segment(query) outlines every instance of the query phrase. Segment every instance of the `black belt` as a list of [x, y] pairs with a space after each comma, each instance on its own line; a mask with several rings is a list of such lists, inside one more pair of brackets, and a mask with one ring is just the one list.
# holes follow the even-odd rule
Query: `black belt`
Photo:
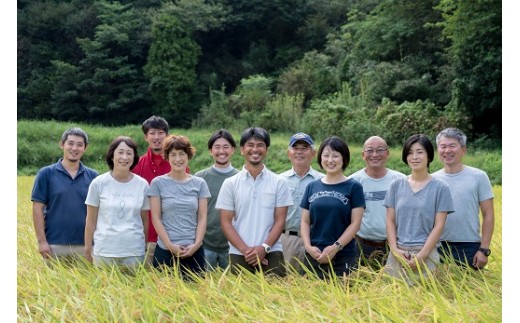
[[298, 236], [299, 234], [299, 232], [295, 231], [283, 230], [283, 233], [290, 235]]
[[357, 239], [363, 243], [364, 244], [374, 247], [385, 247], [386, 245], [386, 240], [380, 241], [368, 240], [361, 237], [357, 235], [356, 234], [356, 239]]

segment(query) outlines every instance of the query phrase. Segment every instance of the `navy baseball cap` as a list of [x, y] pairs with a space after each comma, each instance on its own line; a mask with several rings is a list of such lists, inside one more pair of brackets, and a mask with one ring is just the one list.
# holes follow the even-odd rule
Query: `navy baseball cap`
[[289, 147], [292, 147], [295, 143], [299, 141], [303, 141], [307, 143], [312, 147], [314, 148], [314, 142], [312, 138], [307, 134], [301, 132], [294, 134], [290, 139], [289, 143]]

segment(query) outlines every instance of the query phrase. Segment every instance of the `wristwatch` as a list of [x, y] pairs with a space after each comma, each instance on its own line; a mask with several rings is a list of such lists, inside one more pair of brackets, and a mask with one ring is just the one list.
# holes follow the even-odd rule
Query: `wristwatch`
[[266, 253], [267, 254], [269, 254], [271, 250], [271, 246], [270, 246], [267, 244], [266, 243], [262, 243], [262, 247], [263, 246]]
[[339, 241], [335, 241], [337, 242], [334, 242], [334, 244], [337, 248], [338, 250], [342, 250], [344, 247]]
[[491, 255], [491, 251], [490, 249], [482, 248], [477, 249], [482, 252], [486, 257], [489, 257], [490, 253]]

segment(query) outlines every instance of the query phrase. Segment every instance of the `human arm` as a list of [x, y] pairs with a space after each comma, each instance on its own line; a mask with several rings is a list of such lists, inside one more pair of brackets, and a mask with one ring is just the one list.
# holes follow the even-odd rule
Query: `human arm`
[[85, 244], [84, 248], [85, 252], [85, 256], [88, 261], [91, 262], [93, 261], [92, 253], [93, 251], [93, 238], [94, 232], [96, 228], [99, 208], [91, 205], [87, 205], [87, 214], [85, 228], [85, 233], [84, 240]]
[[[358, 207], [351, 210], [351, 222], [349, 226], [345, 230], [341, 236], [336, 240], [343, 246], [347, 245], [353, 239], [360, 228], [363, 214], [364, 210], [364, 207]], [[319, 263], [328, 263], [332, 259], [333, 259], [339, 250], [337, 246], [335, 244], [325, 247], [320, 257], [316, 259]]]
[[320, 257], [322, 252], [319, 248], [311, 245], [310, 230], [311, 225], [310, 216], [310, 210], [303, 208], [301, 208], [301, 219], [300, 232], [303, 243], [305, 249], [310, 255], [314, 260]]
[[156, 231], [159, 238], [164, 244], [169, 251], [174, 255], [178, 257], [181, 252], [181, 246], [173, 244], [170, 240], [165, 228], [161, 220], [161, 198], [157, 196], [150, 196], [150, 205], [151, 211], [152, 223]]
[[245, 256], [246, 252], [252, 247], [247, 246], [240, 236], [234, 227], [232, 223], [234, 216], [234, 211], [230, 210], [220, 209], [220, 221], [222, 230], [228, 241], [236, 248]]
[[199, 198], [198, 202], [197, 219], [197, 225], [195, 239], [194, 243], [190, 245], [183, 249], [180, 256], [183, 258], [192, 256], [202, 245], [207, 225], [207, 212], [208, 198]]
[[[272, 227], [266, 239], [263, 243], [272, 246], [277, 242], [284, 228], [285, 224], [286, 217], [288, 209], [288, 206], [281, 207], [275, 207], [274, 212], [274, 222]], [[248, 250], [244, 255], [246, 262], [254, 266], [258, 264], [259, 260], [263, 265], [267, 265], [267, 259], [264, 258], [267, 254], [264, 247], [262, 245], [258, 245]]]
[[45, 225], [44, 212], [45, 204], [39, 202], [33, 201], [33, 206], [32, 210], [34, 226], [37, 240], [38, 244], [38, 250], [43, 258], [48, 258], [52, 257], [52, 251], [47, 241], [45, 231]]
[[395, 208], [387, 207], [386, 212], [386, 224], [387, 240], [390, 250], [395, 257], [399, 259], [400, 258], [407, 262], [409, 257], [406, 252], [398, 248], [397, 243], [397, 232]]
[[435, 249], [438, 242], [443, 231], [447, 216], [447, 212], [436, 212], [435, 219], [432, 231], [431, 231], [426, 240], [424, 245], [420, 251], [408, 260], [408, 264], [412, 269], [417, 267], [418, 262], [422, 262], [426, 260], [432, 251]]
[[145, 240], [145, 247], [148, 240], [149, 221], [148, 214], [149, 210], [141, 210], [141, 218], [142, 220]]
[[[491, 242], [494, 229], [494, 209], [493, 198], [480, 202], [480, 207], [483, 219], [482, 224], [481, 232], [482, 236], [480, 247], [482, 248], [489, 249]], [[473, 259], [473, 266], [477, 268], [483, 268], [488, 262], [488, 257], [484, 255], [481, 251], [477, 251]]]

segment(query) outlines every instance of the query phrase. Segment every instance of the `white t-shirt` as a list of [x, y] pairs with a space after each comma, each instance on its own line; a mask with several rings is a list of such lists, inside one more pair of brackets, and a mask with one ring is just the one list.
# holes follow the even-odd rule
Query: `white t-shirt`
[[364, 168], [349, 176], [362, 184], [365, 198], [366, 207], [362, 219], [362, 223], [360, 229], [357, 233], [363, 239], [378, 241], [386, 240], [387, 236], [386, 231], [386, 207], [383, 205], [386, 195], [391, 183], [396, 179], [406, 177], [406, 175], [400, 172], [394, 170], [388, 169], [386, 175], [382, 178], [376, 179], [369, 177]]
[[139, 176], [134, 174], [133, 178], [128, 182], [117, 182], [110, 174], [110, 172], [106, 172], [93, 180], [89, 188], [85, 204], [96, 207], [98, 207], [98, 216], [93, 238], [94, 242], [93, 255], [105, 257], [117, 257], [144, 256], [146, 247], [144, 229], [141, 216], [141, 210], [150, 210], [149, 200], [146, 194], [148, 188], [148, 184], [146, 180]]

